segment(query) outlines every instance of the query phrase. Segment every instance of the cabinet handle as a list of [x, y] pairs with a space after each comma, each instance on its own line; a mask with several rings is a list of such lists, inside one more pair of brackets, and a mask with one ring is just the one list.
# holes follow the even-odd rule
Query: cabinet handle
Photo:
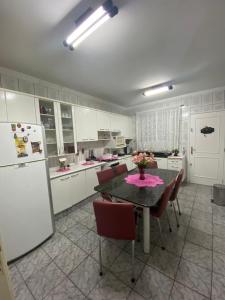
[[77, 173], [73, 175], [70, 176], [73, 178], [78, 176], [80, 174]]
[[65, 181], [71, 178], [69, 177], [65, 177], [67, 178], [61, 178], [60, 181]]

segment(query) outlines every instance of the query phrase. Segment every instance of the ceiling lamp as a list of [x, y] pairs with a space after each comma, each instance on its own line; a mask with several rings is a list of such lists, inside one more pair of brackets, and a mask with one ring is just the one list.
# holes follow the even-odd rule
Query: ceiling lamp
[[70, 34], [64, 42], [64, 46], [69, 47], [70, 50], [73, 50], [83, 41], [98, 28], [102, 25], [108, 20], [113, 17], [118, 13], [118, 9], [115, 5], [114, 7], [112, 0], [107, 0], [97, 9], [93, 12], [93, 10], [89, 8], [78, 20], [76, 23], [80, 23], [79, 24], [75, 30]]
[[169, 84], [170, 85], [166, 84], [161, 84], [159, 85], [150, 87], [143, 92], [143, 95], [147, 97], [150, 96], [156, 95], [167, 91], [173, 90], [173, 85]]

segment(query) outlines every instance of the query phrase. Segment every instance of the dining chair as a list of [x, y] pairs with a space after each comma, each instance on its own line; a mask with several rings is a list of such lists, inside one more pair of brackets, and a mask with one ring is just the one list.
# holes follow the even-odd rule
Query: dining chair
[[172, 228], [171, 227], [168, 213], [166, 209], [167, 207], [168, 202], [171, 196], [175, 183], [174, 181], [168, 185], [165, 190], [160, 200], [159, 199], [159, 204], [156, 206], [151, 208], [150, 211], [151, 216], [152, 216], [157, 219], [158, 224], [160, 233], [161, 244], [161, 248], [165, 251], [165, 247], [163, 241], [162, 230], [161, 226], [160, 219], [164, 212], [166, 213], [167, 218], [170, 232], [172, 232]]
[[175, 199], [176, 200], [178, 208], [179, 215], [181, 215], [180, 205], [179, 204], [178, 197], [178, 193], [182, 182], [184, 171], [184, 169], [181, 169], [176, 179], [173, 191], [172, 192], [169, 200], [172, 204], [176, 220], [177, 224], [177, 228], [178, 227], [180, 226], [179, 223], [175, 206], [174, 201], [175, 203]]
[[[106, 183], [115, 177], [115, 175], [112, 169], [113, 168], [109, 168], [109, 169], [102, 170], [96, 173], [97, 175], [98, 180], [99, 184], [103, 184]], [[107, 193], [101, 193], [102, 198], [106, 200], [112, 201], [112, 200], [111, 196]]]
[[127, 173], [128, 172], [127, 165], [125, 164], [121, 164], [117, 165], [114, 169], [114, 171], [116, 176], [120, 175], [124, 173]]
[[128, 240], [132, 241], [132, 262], [131, 260], [132, 268], [132, 274], [131, 281], [135, 283], [134, 270], [134, 254], [135, 250], [136, 228], [135, 219], [134, 206], [130, 203], [120, 203], [98, 200], [94, 200], [93, 203], [96, 220], [97, 230], [99, 237], [99, 250], [100, 276], [104, 275], [103, 274], [102, 267], [102, 252], [101, 243], [102, 237], [111, 238], [121, 240]]

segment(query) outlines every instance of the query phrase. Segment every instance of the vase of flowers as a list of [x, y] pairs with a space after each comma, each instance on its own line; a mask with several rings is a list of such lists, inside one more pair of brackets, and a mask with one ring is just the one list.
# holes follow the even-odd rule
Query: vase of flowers
[[145, 174], [144, 170], [146, 167], [150, 167], [153, 162], [154, 164], [154, 160], [151, 156], [147, 156], [146, 153], [139, 153], [133, 157], [132, 161], [138, 166], [140, 175], [140, 180], [144, 180], [145, 178]]

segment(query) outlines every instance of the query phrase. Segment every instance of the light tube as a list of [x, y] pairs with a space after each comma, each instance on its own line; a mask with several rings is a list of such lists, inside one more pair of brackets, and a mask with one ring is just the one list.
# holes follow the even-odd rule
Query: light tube
[[91, 27], [79, 37], [78, 38], [74, 43], [73, 43], [71, 48], [75, 48], [84, 40], [98, 28], [102, 25], [109, 19], [110, 19], [110, 16], [108, 14], [106, 15], [98, 21]]
[[171, 90], [173, 88], [170, 86], [159, 86], [161, 87], [150, 88], [144, 91], [143, 94], [145, 96], [150, 96], [158, 94]]
[[[92, 28], [90, 28], [93, 24], [95, 27], [95, 23], [99, 21], [106, 15], [108, 16], [108, 14], [103, 7], [104, 6], [101, 6], [95, 11], [82, 23], [67, 37], [66, 42], [67, 45], [72, 45], [75, 40], [80, 38], [82, 34], [84, 34]], [[97, 29], [99, 26], [96, 28]]]

